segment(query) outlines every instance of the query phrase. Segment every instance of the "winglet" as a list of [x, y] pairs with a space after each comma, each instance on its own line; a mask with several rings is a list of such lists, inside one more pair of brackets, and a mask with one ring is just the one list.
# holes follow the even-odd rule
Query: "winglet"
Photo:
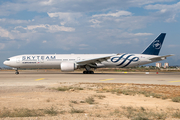
[[154, 55], [158, 55], [162, 46], [164, 39], [166, 35], [166, 33], [162, 33], [153, 41], [152, 42], [142, 53], [143, 54]]

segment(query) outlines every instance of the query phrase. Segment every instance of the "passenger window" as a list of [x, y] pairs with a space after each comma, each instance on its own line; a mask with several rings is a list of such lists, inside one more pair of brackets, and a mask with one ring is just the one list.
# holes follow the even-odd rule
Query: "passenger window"
[[69, 61], [75, 61], [75, 59], [69, 59]]

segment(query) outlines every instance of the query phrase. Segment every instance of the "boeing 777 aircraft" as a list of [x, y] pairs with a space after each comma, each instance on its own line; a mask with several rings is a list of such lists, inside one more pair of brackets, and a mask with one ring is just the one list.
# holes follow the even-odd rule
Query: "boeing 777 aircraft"
[[103, 68], [117, 68], [132, 67], [151, 63], [163, 60], [167, 59], [165, 58], [173, 55], [158, 56], [159, 53], [163, 43], [166, 33], [162, 33], [140, 54], [129, 54], [125, 53], [119, 54], [32, 54], [20, 55], [8, 58], [5, 62], [4, 60], [4, 65], [6, 65], [15, 68], [16, 70], [15, 74], [19, 74], [18, 69], [21, 68], [57, 68], [64, 72], [70, 72], [75, 70], [76, 69], [81, 68], [85, 68], [85, 71], [82, 72], [85, 74], [91, 74], [95, 73], [90, 69]]

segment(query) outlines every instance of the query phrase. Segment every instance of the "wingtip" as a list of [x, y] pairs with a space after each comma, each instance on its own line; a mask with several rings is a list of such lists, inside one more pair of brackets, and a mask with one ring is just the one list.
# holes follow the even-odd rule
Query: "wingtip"
[[170, 56], [175, 56], [175, 54], [170, 54]]

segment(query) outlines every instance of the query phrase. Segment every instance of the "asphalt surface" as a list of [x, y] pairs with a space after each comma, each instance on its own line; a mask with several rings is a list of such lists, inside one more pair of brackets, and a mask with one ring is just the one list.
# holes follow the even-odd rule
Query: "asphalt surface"
[[37, 70], [22, 70], [24, 71], [19, 71], [20, 73], [19, 75], [15, 75], [15, 71], [0, 71], [0, 86], [25, 86], [44, 85], [49, 85], [56, 84], [62, 82], [70, 82], [68, 83], [81, 82], [100, 83], [128, 83], [147, 84], [152, 84], [171, 85], [180, 85], [180, 73], [178, 72], [167, 72], [161, 73], [163, 72], [158, 73], [154, 72], [147, 73], [147, 72], [134, 73], [128, 72], [129, 73], [107, 72], [95, 72], [95, 74], [82, 74], [82, 72], [63, 73], [59, 71], [38, 70]]

